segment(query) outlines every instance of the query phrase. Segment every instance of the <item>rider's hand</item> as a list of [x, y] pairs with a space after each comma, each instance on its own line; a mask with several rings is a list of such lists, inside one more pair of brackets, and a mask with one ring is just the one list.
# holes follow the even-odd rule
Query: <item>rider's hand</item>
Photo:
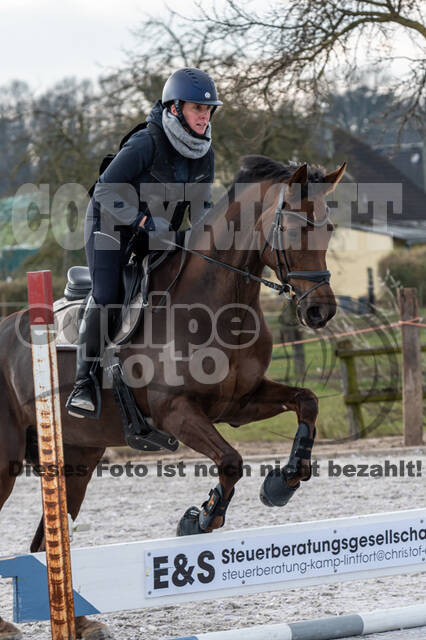
[[150, 236], [159, 238], [167, 236], [170, 231], [170, 223], [165, 219], [161, 217], [151, 217], [145, 216], [141, 221], [139, 225], [145, 232], [149, 233]]

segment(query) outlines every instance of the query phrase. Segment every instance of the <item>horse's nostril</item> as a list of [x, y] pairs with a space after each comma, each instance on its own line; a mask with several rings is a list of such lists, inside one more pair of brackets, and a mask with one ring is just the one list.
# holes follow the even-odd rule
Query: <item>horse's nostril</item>
[[316, 305], [312, 305], [306, 309], [305, 315], [305, 319], [311, 327], [315, 328], [319, 328], [325, 326], [330, 319], [335, 315], [335, 305], [330, 305], [318, 304]]
[[322, 320], [322, 316], [320, 307], [315, 305], [316, 306], [311, 306], [307, 309], [306, 314], [307, 318], [309, 322], [316, 323]]

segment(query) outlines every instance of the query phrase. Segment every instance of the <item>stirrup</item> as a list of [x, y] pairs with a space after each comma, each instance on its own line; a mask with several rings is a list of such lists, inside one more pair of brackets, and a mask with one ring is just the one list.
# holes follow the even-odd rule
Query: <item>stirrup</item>
[[[101, 394], [98, 380], [95, 373], [92, 369], [89, 373], [90, 377], [76, 382], [72, 391], [66, 402], [66, 406], [68, 413], [74, 417], [82, 418], [86, 417], [95, 419], [99, 418], [101, 407]], [[91, 388], [92, 396], [94, 396], [94, 409], [91, 410], [76, 406], [73, 404], [73, 400], [77, 392], [84, 386], [89, 386], [90, 384]]]
[[119, 359], [115, 356], [112, 363], [108, 368], [113, 382], [113, 395], [118, 407], [123, 424], [125, 437], [127, 445], [135, 449], [147, 451], [157, 451], [163, 448], [173, 452], [179, 447], [179, 442], [172, 436], [164, 432], [158, 430], [152, 425], [148, 424], [145, 417], [142, 414], [137, 404], [132, 391], [125, 382], [123, 378], [123, 371]]

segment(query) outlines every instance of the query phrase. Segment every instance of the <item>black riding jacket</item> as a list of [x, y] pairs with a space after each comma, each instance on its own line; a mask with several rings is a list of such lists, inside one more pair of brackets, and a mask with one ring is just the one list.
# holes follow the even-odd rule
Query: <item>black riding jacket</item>
[[[99, 178], [93, 196], [96, 201], [117, 220], [118, 225], [129, 226], [136, 229], [144, 215], [159, 216], [169, 202], [167, 213], [163, 214], [171, 224], [172, 229], [177, 230], [181, 224], [187, 207], [190, 202], [190, 214], [193, 219], [211, 202], [211, 185], [214, 179], [214, 154], [211, 146], [205, 156], [198, 159], [189, 159], [178, 153], [170, 143], [162, 127], [162, 103], [158, 99], [147, 119], [147, 127], [132, 135]], [[156, 207], [160, 203], [160, 208]]]

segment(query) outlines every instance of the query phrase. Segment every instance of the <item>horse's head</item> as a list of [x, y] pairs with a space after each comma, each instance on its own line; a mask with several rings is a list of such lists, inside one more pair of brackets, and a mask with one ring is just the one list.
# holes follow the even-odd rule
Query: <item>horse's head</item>
[[260, 247], [262, 263], [272, 268], [281, 282], [288, 285], [289, 293], [295, 297], [299, 319], [304, 324], [314, 329], [323, 328], [336, 312], [336, 301], [329, 283], [330, 276], [326, 266], [326, 254], [330, 237], [333, 229], [325, 199], [326, 194], [332, 192], [342, 177], [346, 168], [345, 162], [337, 171], [327, 174], [322, 170], [309, 171], [306, 164], [298, 168], [288, 180], [274, 186], [273, 204], [266, 209], [258, 222], [262, 243]]

